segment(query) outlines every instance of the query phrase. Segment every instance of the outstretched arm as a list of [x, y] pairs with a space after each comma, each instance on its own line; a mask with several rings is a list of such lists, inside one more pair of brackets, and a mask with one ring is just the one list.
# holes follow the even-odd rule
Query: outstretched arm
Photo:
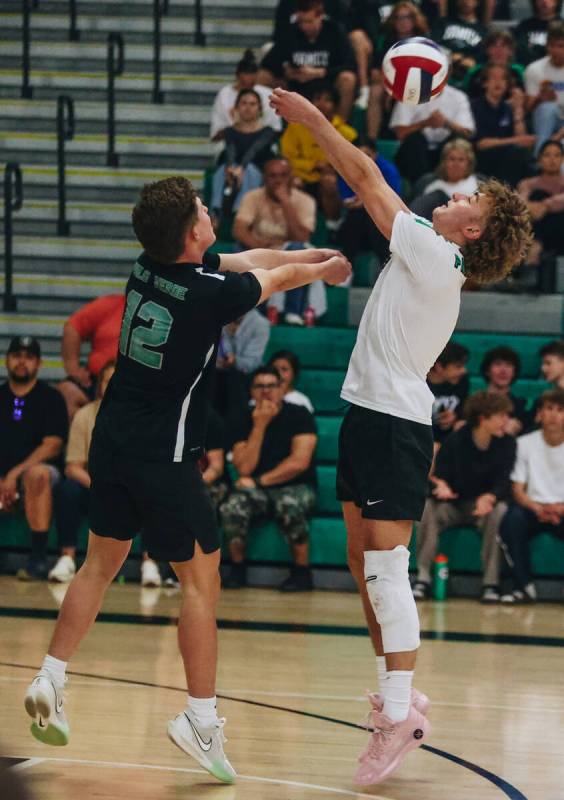
[[290, 263], [317, 263], [338, 255], [339, 251], [328, 249], [318, 249], [310, 248], [292, 251], [274, 250], [262, 248], [256, 248], [238, 253], [220, 255], [220, 271], [244, 272], [259, 268], [265, 270], [269, 270]]
[[409, 211], [408, 207], [386, 182], [380, 170], [372, 160], [344, 138], [323, 115], [320, 111], [301, 95], [276, 88], [270, 98], [270, 103], [277, 113], [290, 122], [300, 122], [310, 131], [328, 158], [332, 165], [346, 181], [354, 192], [361, 200], [367, 211], [381, 232], [390, 239], [393, 221], [398, 211]]
[[325, 261], [317, 263], [288, 263], [270, 270], [258, 269], [253, 270], [253, 274], [260, 283], [262, 290], [259, 304], [264, 302], [275, 292], [288, 290], [309, 284], [317, 280], [322, 280], [331, 285], [336, 285], [346, 280], [351, 273], [351, 265], [345, 257], [340, 254]]

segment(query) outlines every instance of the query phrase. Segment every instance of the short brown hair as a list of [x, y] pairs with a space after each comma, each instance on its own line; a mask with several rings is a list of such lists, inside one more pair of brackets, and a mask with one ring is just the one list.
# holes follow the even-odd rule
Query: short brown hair
[[547, 33], [547, 43], [554, 41], [559, 40], [564, 38], [564, 21], [556, 19], [550, 22], [548, 26]]
[[505, 395], [492, 393], [485, 391], [479, 391], [469, 397], [464, 404], [464, 415], [471, 428], [477, 427], [482, 416], [488, 418], [495, 414], [506, 413], [510, 414], [513, 409], [513, 405], [510, 399]]
[[174, 263], [183, 251], [186, 233], [195, 224], [197, 216], [196, 191], [189, 180], [179, 175], [143, 185], [139, 199], [132, 213], [133, 228], [138, 239], [149, 257], [162, 264]]
[[478, 283], [491, 283], [501, 280], [518, 264], [523, 260], [533, 241], [531, 217], [523, 199], [508, 186], [495, 179], [491, 179], [480, 185], [479, 189], [488, 199], [490, 207], [486, 225], [481, 235], [477, 240], [465, 243], [461, 249], [464, 259], [465, 275]]
[[543, 392], [539, 399], [538, 410], [540, 410], [546, 405], [556, 405], [563, 409], [564, 409], [564, 389], [555, 388]]

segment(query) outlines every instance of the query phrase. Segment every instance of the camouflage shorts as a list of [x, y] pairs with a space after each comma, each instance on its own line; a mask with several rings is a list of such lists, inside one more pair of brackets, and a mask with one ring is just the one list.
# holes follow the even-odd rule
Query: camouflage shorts
[[282, 534], [290, 544], [299, 544], [305, 542], [308, 536], [308, 518], [315, 508], [316, 496], [312, 487], [303, 483], [279, 488], [256, 488], [245, 490], [235, 490], [220, 507], [220, 521], [227, 541], [238, 539], [245, 541], [252, 523], [274, 519], [278, 525]]

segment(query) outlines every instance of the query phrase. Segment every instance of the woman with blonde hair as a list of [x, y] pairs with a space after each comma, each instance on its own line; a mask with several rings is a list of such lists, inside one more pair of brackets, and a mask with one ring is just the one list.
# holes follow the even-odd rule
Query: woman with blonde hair
[[415, 188], [415, 196], [410, 205], [411, 210], [415, 213], [426, 218], [430, 218], [434, 208], [447, 202], [457, 193], [471, 195], [478, 191], [478, 179], [475, 173], [476, 158], [472, 146], [466, 139], [456, 138], [447, 142], [442, 149], [439, 164], [434, 174], [422, 177]]

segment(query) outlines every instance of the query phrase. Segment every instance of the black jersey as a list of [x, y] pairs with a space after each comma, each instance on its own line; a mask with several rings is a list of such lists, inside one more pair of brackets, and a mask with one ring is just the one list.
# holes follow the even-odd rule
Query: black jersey
[[220, 260], [218, 255], [206, 255], [202, 265], [185, 263], [168, 265], [157, 264], [144, 253], [135, 265], [126, 287], [126, 304], [122, 323], [116, 371], [110, 382], [97, 417], [93, 438], [98, 446], [121, 457], [150, 461], [178, 462], [199, 459], [204, 451], [211, 384], [221, 330], [224, 325], [240, 317], [258, 303], [262, 288], [252, 273], [218, 272]]

